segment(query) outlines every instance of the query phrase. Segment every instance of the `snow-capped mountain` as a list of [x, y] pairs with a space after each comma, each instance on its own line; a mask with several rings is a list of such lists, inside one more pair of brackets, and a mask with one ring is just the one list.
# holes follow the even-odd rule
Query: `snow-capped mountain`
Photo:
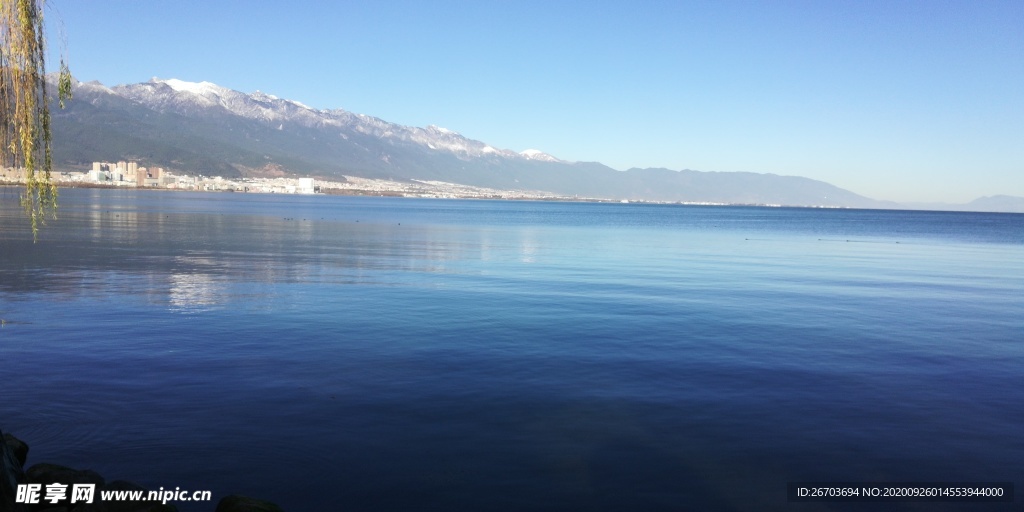
[[533, 149], [528, 149], [518, 153], [522, 156], [529, 159], [534, 160], [552, 162], [556, 162], [561, 161], [551, 155], [550, 155], [539, 150]]
[[620, 172], [595, 162], [567, 162], [533, 148], [520, 152], [498, 148], [437, 126], [411, 127], [340, 109], [323, 110], [261, 92], [243, 93], [210, 83], [155, 78], [147, 82], [107, 87], [97, 82], [75, 83], [74, 98], [64, 110], [53, 108], [54, 155], [57, 168], [84, 168], [94, 161], [134, 159], [147, 166], [160, 166], [184, 173], [231, 176], [296, 174], [338, 179], [344, 175], [374, 178], [433, 180], [507, 190], [537, 190], [584, 197], [730, 203], [876, 207], [885, 205], [819, 181], [799, 177], [749, 173], [721, 173], [659, 169], [634, 169]]
[[376, 118], [339, 109], [325, 110], [312, 108], [296, 101], [283, 99], [258, 91], [248, 94], [222, 87], [209, 82], [190, 82], [174, 79], [153, 78], [149, 82], [112, 87], [110, 92], [160, 112], [184, 115], [234, 115], [245, 119], [277, 125], [278, 129], [285, 129], [285, 124], [324, 130], [336, 130], [343, 138], [347, 132], [354, 132], [378, 138], [417, 144], [427, 149], [447, 152], [464, 159], [486, 156], [558, 162], [557, 158], [536, 150], [529, 150], [519, 153], [510, 150], [495, 148], [485, 143], [467, 138], [456, 132], [432, 125], [424, 128], [399, 125]]

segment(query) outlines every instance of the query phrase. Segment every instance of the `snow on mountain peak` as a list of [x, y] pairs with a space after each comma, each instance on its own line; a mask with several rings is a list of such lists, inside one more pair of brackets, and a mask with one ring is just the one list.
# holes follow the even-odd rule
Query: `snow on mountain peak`
[[427, 128], [434, 131], [439, 133], [444, 134], [458, 135], [457, 132], [435, 125], [429, 125]]
[[276, 100], [281, 99], [275, 95], [263, 93], [262, 91], [258, 90], [250, 95], [256, 98], [264, 98], [270, 100]]
[[295, 123], [303, 127], [336, 130], [345, 138], [353, 132], [389, 140], [391, 144], [414, 144], [433, 151], [449, 152], [461, 159], [481, 157], [492, 158], [510, 158], [549, 162], [561, 162], [556, 158], [533, 148], [519, 153], [510, 150], [496, 148], [480, 141], [469, 139], [457, 132], [435, 125], [419, 128], [394, 124], [375, 117], [339, 110], [318, 110], [297, 101], [281, 98], [258, 90], [249, 94], [222, 87], [210, 82], [190, 82], [178, 79], [164, 79], [154, 78], [148, 83], [115, 86], [111, 92], [146, 105], [159, 111], [169, 111], [187, 115], [218, 115], [221, 111], [244, 118], [262, 121], [279, 130], [284, 130], [287, 123]]
[[185, 81], [177, 79], [168, 79], [166, 80], [154, 79], [155, 82], [161, 82], [166, 84], [176, 91], [187, 92], [199, 95], [212, 94], [218, 95], [226, 89], [210, 82], [203, 81], [198, 83]]
[[107, 87], [98, 81], [83, 82], [76, 80], [75, 86], [78, 88], [83, 88], [89, 90], [96, 91], [100, 91], [104, 93], [111, 94], [115, 93], [108, 87]]
[[550, 155], [539, 150], [533, 149], [528, 149], [518, 153], [528, 159], [535, 160], [553, 162], [559, 162], [560, 160]]

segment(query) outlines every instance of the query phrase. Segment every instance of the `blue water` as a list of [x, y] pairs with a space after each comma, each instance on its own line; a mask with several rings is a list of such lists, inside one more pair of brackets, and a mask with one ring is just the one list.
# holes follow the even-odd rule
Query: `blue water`
[[[1017, 503], [980, 505], [986, 510], [1015, 510], [1023, 501], [1024, 445], [1024, 215], [1006, 214], [528, 202], [464, 201], [63, 189], [59, 214], [34, 243], [9, 188], [0, 201], [0, 427], [31, 444], [30, 462], [56, 462], [153, 487], [213, 490], [214, 500], [234, 492], [269, 499], [289, 510], [878, 510], [878, 505], [786, 502], [787, 481], [1013, 481]], [[885, 510], [976, 510], [979, 504], [889, 503]], [[212, 511], [216, 504], [176, 503], [181, 511]]]

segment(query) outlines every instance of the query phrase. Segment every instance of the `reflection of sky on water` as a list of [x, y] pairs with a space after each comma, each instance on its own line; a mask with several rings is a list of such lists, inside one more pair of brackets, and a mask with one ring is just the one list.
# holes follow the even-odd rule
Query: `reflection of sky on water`
[[117, 295], [140, 296], [142, 303], [163, 305], [175, 311], [193, 312], [226, 307], [239, 300], [254, 308], [272, 308], [274, 301], [287, 300], [287, 284], [445, 286], [445, 276], [490, 274], [503, 269], [514, 271], [517, 265], [538, 263], [551, 254], [552, 233], [527, 226], [510, 226], [431, 224], [415, 216], [403, 220], [375, 218], [360, 210], [347, 219], [315, 217], [311, 212], [220, 211], [202, 195], [108, 192], [99, 199], [95, 190], [69, 190], [64, 194], [59, 217], [44, 228], [40, 241], [33, 245], [26, 227], [19, 224], [20, 209], [0, 204], [0, 218], [9, 229], [2, 240], [6, 262], [0, 265], [0, 292], [52, 294], [74, 300]]
[[172, 308], [188, 311], [202, 311], [221, 304], [225, 301], [224, 286], [216, 282], [211, 274], [172, 274], [168, 277], [170, 282], [169, 293], [169, 301]]
[[[760, 269], [773, 262], [766, 254], [775, 252], [782, 262], [808, 248], [848, 258], [863, 250], [871, 262], [883, 250], [905, 252], [915, 240], [902, 239], [903, 245], [823, 245], [821, 226], [801, 227], [803, 216], [776, 209], [703, 210], [698, 208], [589, 206], [582, 226], [570, 226], [577, 205], [542, 204], [524, 208], [499, 202], [452, 204], [444, 201], [392, 200], [316, 197], [255, 197], [225, 194], [156, 193], [144, 191], [63, 190], [59, 218], [43, 228], [40, 241], [33, 244], [20, 208], [13, 202], [0, 203], [1, 239], [4, 261], [0, 263], [0, 292], [51, 294], [76, 299], [124, 293], [144, 297], [144, 302], [183, 310], [222, 307], [244, 300], [249, 307], [272, 308], [275, 301], [288, 300], [289, 284], [392, 285], [427, 287], [448, 286], [450, 277], [487, 275], [499, 278], [528, 279], [550, 272], [582, 282], [613, 281], [618, 271], [640, 256], [653, 262], [647, 276], [653, 281], [681, 268], [697, 269], [719, 263], [723, 257], [754, 259]], [[864, 229], [873, 212], [824, 212], [815, 218], [837, 216], [831, 229]], [[1002, 228], [974, 236], [993, 238], [1014, 237], [1016, 232]], [[942, 221], [941, 216], [917, 213], [915, 222]], [[764, 241], [758, 232], [768, 225], [781, 228]], [[694, 286], [704, 286], [699, 272], [685, 277]], [[650, 221], [646, 226], [630, 225], [631, 214]], [[552, 210], [543, 224], [531, 215]], [[717, 228], [731, 219], [740, 227]], [[604, 225], [590, 226], [594, 218], [606, 220]], [[770, 224], [759, 216], [777, 215]], [[856, 238], [858, 233], [842, 233], [843, 238]]]
[[523, 263], [532, 263], [536, 262], [537, 253], [539, 248], [537, 240], [532, 235], [534, 234], [530, 231], [522, 231], [523, 238], [520, 241], [520, 261]]

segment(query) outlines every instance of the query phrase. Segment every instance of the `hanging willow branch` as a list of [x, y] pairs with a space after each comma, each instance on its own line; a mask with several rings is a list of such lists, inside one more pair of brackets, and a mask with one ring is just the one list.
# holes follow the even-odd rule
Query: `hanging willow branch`
[[[20, 200], [30, 221], [34, 239], [47, 216], [56, 215], [57, 189], [51, 178], [51, 128], [45, 62], [45, 46], [42, 0], [0, 0], [0, 138], [0, 165], [24, 170], [27, 190]], [[65, 99], [71, 98], [71, 75], [62, 58], [58, 83], [58, 95], [62, 109]]]

